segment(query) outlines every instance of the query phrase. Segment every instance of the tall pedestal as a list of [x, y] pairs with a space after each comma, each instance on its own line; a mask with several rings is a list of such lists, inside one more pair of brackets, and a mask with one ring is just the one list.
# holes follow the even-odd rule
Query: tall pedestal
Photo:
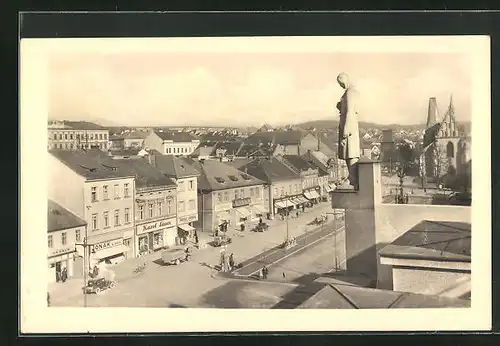
[[359, 190], [336, 190], [331, 193], [332, 197], [332, 208], [337, 209], [345, 209], [345, 229], [347, 268], [348, 274], [365, 276], [373, 280], [375, 286], [377, 278], [377, 267], [378, 259], [376, 243], [376, 233], [377, 207], [381, 204], [382, 200], [381, 174], [380, 163], [365, 158], [361, 158], [358, 164], [359, 184]]

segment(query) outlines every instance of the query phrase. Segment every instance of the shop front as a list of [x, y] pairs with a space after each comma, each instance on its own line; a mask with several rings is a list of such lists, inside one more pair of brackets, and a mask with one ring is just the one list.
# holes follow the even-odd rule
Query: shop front
[[160, 220], [137, 225], [136, 228], [137, 245], [136, 247], [138, 256], [140, 256], [175, 244], [176, 232], [176, 217]]
[[68, 247], [61, 249], [56, 249], [50, 252], [48, 258], [48, 279], [49, 283], [56, 282], [64, 282], [68, 278], [73, 276], [74, 269], [73, 266], [75, 255], [75, 248]]
[[321, 196], [320, 195], [315, 188], [313, 189], [311, 189], [304, 191], [304, 197], [308, 199], [312, 204], [316, 204], [318, 203]]
[[[227, 209], [229, 210], [217, 210], [215, 213], [215, 228], [218, 230], [226, 232], [228, 227], [232, 222], [231, 209]], [[231, 206], [228, 207], [231, 208]]]
[[240, 226], [244, 225], [247, 221], [251, 221], [252, 219], [252, 211], [250, 208], [251, 200], [252, 199], [248, 197], [246, 198], [239, 198], [232, 201], [232, 206], [234, 210], [234, 224]]
[[177, 235], [178, 239], [175, 243], [185, 243], [188, 238], [194, 239], [195, 231], [195, 227], [192, 226], [192, 223], [197, 221], [198, 219], [198, 213], [184, 216], [178, 218], [177, 231]]
[[92, 244], [91, 243], [89, 247], [90, 253], [90, 260], [89, 264], [92, 266], [104, 262], [108, 264], [117, 264], [121, 262], [126, 258], [125, 254], [131, 250], [124, 243], [123, 237], [115, 239]]

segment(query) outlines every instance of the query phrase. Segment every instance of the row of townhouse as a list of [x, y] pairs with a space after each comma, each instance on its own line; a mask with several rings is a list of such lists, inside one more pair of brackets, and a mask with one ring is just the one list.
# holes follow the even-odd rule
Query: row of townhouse
[[66, 150], [89, 149], [95, 149], [106, 150], [110, 148], [109, 139], [109, 129], [93, 123], [82, 121], [50, 121], [48, 124], [48, 140], [47, 145], [48, 149], [61, 149]]
[[[65, 211], [65, 215], [72, 215], [84, 224], [64, 229], [64, 241], [54, 242], [53, 230], [49, 229], [48, 239], [50, 268], [55, 268], [50, 280], [56, 279], [63, 268], [67, 267], [67, 259], [71, 258], [83, 268], [81, 261], [87, 257], [89, 268], [101, 261], [114, 263], [181, 242], [186, 236], [194, 230], [193, 223], [198, 220], [197, 203], [197, 172], [181, 162], [164, 161], [169, 157], [162, 157], [156, 162], [149, 158], [129, 160], [115, 159], [99, 151], [76, 151], [54, 150], [49, 152], [49, 199]], [[58, 255], [64, 255], [66, 259], [51, 259], [55, 254], [49, 251], [58, 244], [65, 247], [56, 251]]]

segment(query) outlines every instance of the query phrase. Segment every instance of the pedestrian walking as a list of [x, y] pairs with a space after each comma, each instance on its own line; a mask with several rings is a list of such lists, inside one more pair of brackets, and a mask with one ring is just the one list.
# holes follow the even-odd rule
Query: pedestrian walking
[[51, 293], [47, 292], [47, 305], [50, 306], [50, 294]]
[[230, 270], [234, 268], [235, 263], [234, 260], [234, 256], [232, 252], [229, 257], [229, 264]]
[[265, 265], [262, 269], [263, 279], [267, 279], [268, 273], [268, 269]]
[[286, 275], [284, 271], [282, 274], [284, 280], [286, 281]]
[[299, 212], [297, 209], [296, 214], [297, 219], [299, 216]]
[[259, 269], [259, 279], [263, 279], [264, 274], [263, 273], [263, 269], [262, 267], [260, 271]]
[[65, 266], [62, 270], [61, 274], [61, 278], [62, 282], [65, 282], [66, 281], [68, 276], [67, 272], [67, 268]]
[[263, 222], [263, 220], [261, 216], [259, 219], [259, 224], [262, 224]]

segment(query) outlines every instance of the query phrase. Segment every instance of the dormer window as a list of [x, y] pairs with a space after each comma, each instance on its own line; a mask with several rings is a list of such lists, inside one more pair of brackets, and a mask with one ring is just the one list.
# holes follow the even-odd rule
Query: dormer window
[[243, 173], [242, 175], [241, 173], [242, 178], [247, 181], [251, 180], [251, 177], [247, 174]]
[[235, 182], [239, 180], [238, 179], [237, 177], [233, 175], [230, 175], [228, 176], [230, 180]]
[[225, 182], [225, 180], [223, 178], [219, 177], [215, 177], [215, 180], [219, 183], [224, 184]]

